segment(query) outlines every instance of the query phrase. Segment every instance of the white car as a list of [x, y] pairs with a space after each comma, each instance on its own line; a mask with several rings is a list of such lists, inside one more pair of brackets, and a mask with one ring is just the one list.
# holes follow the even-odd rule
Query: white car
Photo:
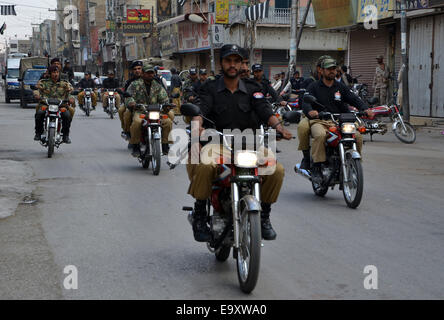
[[172, 74], [170, 70], [158, 70], [158, 73], [160, 73], [162, 77], [166, 80], [167, 84], [167, 88], [169, 89], [171, 85], [171, 82]]

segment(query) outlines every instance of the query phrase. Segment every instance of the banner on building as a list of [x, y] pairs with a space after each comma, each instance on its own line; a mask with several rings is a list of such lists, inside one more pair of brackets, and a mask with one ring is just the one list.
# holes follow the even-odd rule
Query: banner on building
[[209, 49], [210, 45], [208, 33], [208, 24], [199, 24], [188, 22], [179, 24], [179, 42], [178, 46], [179, 52], [184, 52], [197, 51], [200, 49]]
[[211, 26], [212, 30], [213, 40], [213, 44], [214, 48], [220, 48], [224, 45], [225, 41], [225, 29], [223, 25], [217, 24], [215, 24]]
[[160, 28], [160, 32], [161, 54], [162, 57], [167, 57], [178, 51], [178, 24], [170, 24], [170, 25]]
[[17, 15], [15, 9], [15, 5], [1, 5], [0, 8], [1, 15]]
[[90, 30], [90, 41], [92, 53], [98, 53], [100, 49], [99, 43], [98, 30], [100, 28], [96, 27], [91, 27]]
[[219, 24], [229, 24], [229, 0], [216, 0], [216, 23]]
[[116, 25], [114, 20], [106, 20], [106, 30], [109, 31], [115, 31], [116, 29]]
[[124, 23], [123, 25], [122, 23], [123, 29], [123, 33], [126, 35], [135, 34], [150, 33], [152, 30], [152, 24], [148, 23], [135, 23], [127, 24], [129, 23]]
[[160, 17], [171, 17], [171, 0], [157, 0], [157, 16]]
[[151, 21], [151, 12], [150, 10], [132, 9], [127, 9], [127, 23], [150, 23]]
[[312, 1], [317, 27], [319, 29], [329, 29], [341, 27], [351, 26], [356, 24], [357, 8], [356, 1], [352, 0], [337, 0], [333, 1], [329, 0], [314, 0]]
[[[358, 7], [357, 23], [364, 23], [369, 19], [372, 14], [377, 14], [377, 19], [379, 20], [388, 18], [393, 17], [394, 13], [395, 4], [395, 0], [359, 0]], [[376, 7], [376, 12], [374, 13], [373, 11]]]

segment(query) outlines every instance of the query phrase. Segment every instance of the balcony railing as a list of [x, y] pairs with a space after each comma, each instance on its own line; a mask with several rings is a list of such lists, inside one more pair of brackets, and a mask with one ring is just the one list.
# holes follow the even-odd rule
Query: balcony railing
[[[266, 24], [287, 25], [291, 25], [291, 8], [276, 8], [270, 7], [269, 12], [268, 18], [260, 19], [258, 20], [258, 24]], [[229, 15], [229, 24], [238, 23], [245, 23], [246, 21], [245, 11], [246, 7], [242, 6], [242, 7], [230, 10]], [[314, 14], [312, 7], [311, 7], [307, 16], [306, 25], [311, 26], [315, 26], [316, 24]], [[300, 8], [299, 13], [299, 21], [302, 21], [306, 8]]]

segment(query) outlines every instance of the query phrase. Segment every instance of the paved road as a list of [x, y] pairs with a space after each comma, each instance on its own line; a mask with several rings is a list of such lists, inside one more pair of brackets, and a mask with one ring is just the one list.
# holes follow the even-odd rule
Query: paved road
[[[444, 218], [442, 181], [444, 177], [444, 140], [437, 134], [418, 133], [417, 144], [403, 145], [391, 134], [376, 137], [376, 142], [365, 144], [365, 192], [361, 206], [356, 210], [347, 209], [339, 190], [330, 191], [324, 200], [314, 197], [309, 182], [293, 173], [293, 163], [301, 158], [294, 141], [280, 143], [279, 148], [285, 151], [278, 156], [286, 169], [286, 177], [279, 201], [273, 208], [272, 221], [278, 233], [277, 241], [264, 243], [260, 274], [257, 288], [249, 297], [241, 293], [238, 286], [234, 259], [218, 264], [203, 244], [194, 242], [190, 226], [180, 208], [193, 203], [186, 191], [188, 184], [185, 167], [171, 171], [164, 164], [159, 176], [155, 178], [130, 156], [125, 143], [120, 137], [119, 120], [110, 120], [100, 109], [87, 118], [78, 110], [72, 125], [72, 145], [62, 145], [51, 160], [46, 158], [46, 150], [33, 140], [33, 108], [24, 110], [14, 104], [0, 104], [0, 158], [22, 161], [33, 170], [34, 204], [20, 204], [14, 216], [0, 220], [0, 298], [99, 299], [374, 299], [444, 299]], [[63, 288], [64, 268], [69, 264], [78, 268], [79, 287], [76, 291]], [[363, 285], [365, 265], [375, 265], [378, 271], [378, 290], [366, 290]]]

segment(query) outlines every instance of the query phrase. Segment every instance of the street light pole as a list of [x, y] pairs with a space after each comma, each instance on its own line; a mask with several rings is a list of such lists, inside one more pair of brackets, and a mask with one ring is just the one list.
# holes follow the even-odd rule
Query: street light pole
[[214, 50], [213, 33], [211, 22], [212, 19], [211, 19], [210, 15], [212, 15], [212, 13], [208, 13], [209, 21], [207, 21], [208, 25], [208, 34], [210, 42], [210, 53], [211, 71], [212, 71], [216, 73], [215, 62]]

